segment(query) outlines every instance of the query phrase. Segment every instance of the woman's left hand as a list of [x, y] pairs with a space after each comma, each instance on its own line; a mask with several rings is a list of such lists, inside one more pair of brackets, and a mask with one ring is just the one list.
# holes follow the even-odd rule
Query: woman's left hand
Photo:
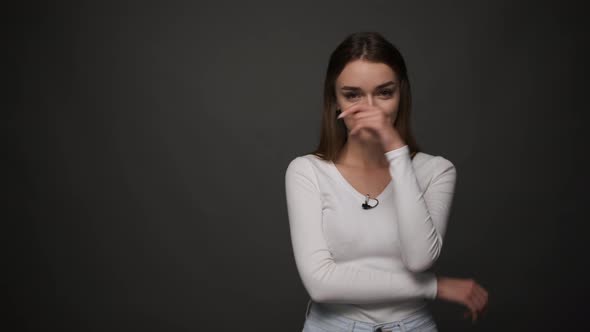
[[406, 144], [392, 124], [391, 115], [387, 113], [375, 106], [364, 104], [356, 104], [344, 110], [339, 116], [339, 119], [348, 116], [354, 120], [354, 127], [349, 130], [349, 135], [356, 135], [361, 129], [366, 128], [376, 135], [381, 143], [384, 151], [390, 151], [402, 147]]

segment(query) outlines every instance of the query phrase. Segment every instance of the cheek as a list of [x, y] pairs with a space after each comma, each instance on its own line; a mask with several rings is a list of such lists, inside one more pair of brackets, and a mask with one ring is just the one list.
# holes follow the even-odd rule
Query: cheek
[[399, 99], [395, 98], [394, 99], [382, 100], [379, 103], [380, 108], [387, 112], [396, 112], [399, 106]]

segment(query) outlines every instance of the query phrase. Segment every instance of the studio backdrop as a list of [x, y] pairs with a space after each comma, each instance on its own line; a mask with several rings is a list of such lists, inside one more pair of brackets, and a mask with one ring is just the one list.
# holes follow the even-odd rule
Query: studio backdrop
[[15, 11], [7, 52], [16, 75], [9, 83], [10, 101], [4, 110], [4, 136], [8, 146], [5, 194], [7, 278], [9, 317], [15, 331], [301, 331], [308, 295], [299, 277], [293, 256], [285, 198], [285, 171], [289, 161], [316, 148], [318, 144], [324, 75], [330, 53], [350, 32], [378, 31], [399, 48], [406, 59], [413, 96], [412, 126], [423, 152], [446, 157], [457, 167], [457, 186], [443, 249], [433, 271], [446, 276], [473, 278], [489, 291], [489, 313], [475, 325], [461, 316], [465, 308], [451, 302], [433, 301], [430, 306], [441, 331], [565, 331], [584, 324], [587, 311], [587, 192], [588, 178], [586, 112], [587, 26], [580, 2], [566, 1], [419, 1], [213, 2], [191, 1], [76, 1], [26, 4]]

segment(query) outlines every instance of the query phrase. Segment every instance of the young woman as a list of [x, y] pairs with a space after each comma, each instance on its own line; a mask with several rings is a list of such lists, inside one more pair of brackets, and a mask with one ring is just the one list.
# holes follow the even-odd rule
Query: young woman
[[330, 58], [324, 85], [324, 104], [319, 145], [315, 151], [292, 160], [286, 170], [285, 180], [289, 222], [295, 261], [303, 284], [310, 296], [303, 331], [437, 331], [435, 322], [427, 306], [427, 300], [439, 298], [460, 303], [468, 307], [474, 321], [487, 305], [487, 291], [471, 279], [437, 277], [428, 270], [440, 255], [453, 197], [457, 171], [453, 164], [443, 157], [421, 152], [412, 134], [410, 126], [411, 94], [405, 62], [398, 50], [378, 33], [363, 32], [350, 35], [335, 49]]

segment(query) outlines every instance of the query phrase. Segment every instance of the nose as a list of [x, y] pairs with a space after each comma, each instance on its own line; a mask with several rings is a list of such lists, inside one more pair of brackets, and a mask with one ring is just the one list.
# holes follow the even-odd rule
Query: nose
[[365, 103], [370, 106], [374, 106], [372, 105], [374, 104], [373, 97], [369, 95], [365, 98], [364, 99], [364, 103]]

